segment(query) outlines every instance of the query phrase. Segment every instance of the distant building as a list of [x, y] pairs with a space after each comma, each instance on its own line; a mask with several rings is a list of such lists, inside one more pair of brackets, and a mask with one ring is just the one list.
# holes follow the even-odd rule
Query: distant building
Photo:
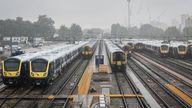
[[44, 43], [44, 38], [42, 37], [34, 37], [33, 40], [34, 43]]
[[192, 27], [192, 16], [191, 16], [187, 14], [183, 14], [182, 16], [181, 14], [181, 30], [182, 30], [186, 27]]
[[[23, 43], [29, 42], [28, 41], [28, 37], [12, 37], [12, 42]], [[11, 41], [11, 37], [3, 37], [3, 41], [7, 42], [5, 41]]]
[[185, 27], [192, 27], [192, 17], [190, 17], [186, 19], [185, 22]]

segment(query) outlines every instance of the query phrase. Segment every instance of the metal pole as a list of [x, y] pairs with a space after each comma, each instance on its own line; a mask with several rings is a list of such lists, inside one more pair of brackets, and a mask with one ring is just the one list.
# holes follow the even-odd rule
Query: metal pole
[[130, 11], [131, 13], [130, 8], [130, 4], [131, 0], [127, 0], [128, 4], [128, 30], [130, 28], [131, 24], [130, 25], [131, 19], [131, 15]]

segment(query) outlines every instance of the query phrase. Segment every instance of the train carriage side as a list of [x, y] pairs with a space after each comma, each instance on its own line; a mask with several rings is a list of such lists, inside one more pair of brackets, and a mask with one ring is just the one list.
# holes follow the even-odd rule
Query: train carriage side
[[86, 44], [83, 44], [79, 45], [75, 45], [69, 48], [70, 49], [60, 50], [46, 54], [47, 55], [42, 55], [36, 58], [31, 60], [30, 63], [30, 80], [32, 84], [39, 85], [47, 85], [51, 84], [52, 81], [60, 74], [61, 74], [62, 70], [76, 58], [77, 58], [80, 53], [81, 53], [81, 48]]

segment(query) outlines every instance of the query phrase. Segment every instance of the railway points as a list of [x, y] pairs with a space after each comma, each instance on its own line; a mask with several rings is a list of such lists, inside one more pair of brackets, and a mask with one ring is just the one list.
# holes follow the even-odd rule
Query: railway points
[[[101, 106], [107, 108], [107, 107], [114, 108], [124, 107], [139, 108], [159, 108], [164, 107], [168, 108], [172, 107], [183, 108], [183, 107], [187, 108], [192, 105], [192, 100], [191, 96], [192, 84], [190, 77], [186, 77], [191, 72], [190, 67], [192, 64], [186, 61], [189, 59], [181, 60], [186, 55], [179, 55], [178, 58], [172, 57], [174, 55], [169, 55], [168, 52], [170, 47], [167, 43], [163, 43], [159, 40], [152, 42], [148, 40], [132, 40], [128, 42], [124, 41], [120, 43], [111, 40], [103, 39], [91, 40], [82, 43], [70, 45], [65, 43], [60, 43], [42, 48], [24, 49], [29, 53], [36, 53], [38, 54], [29, 58], [29, 67], [31, 67], [29, 74], [30, 75], [36, 76], [34, 83], [30, 83], [34, 81], [31, 80], [20, 85], [5, 85], [0, 82], [0, 101], [1, 107], [13, 108], [26, 107], [30, 108], [39, 107], [55, 108], [60, 107], [92, 108]], [[175, 66], [180, 64], [186, 74], [178, 73], [160, 63], [161, 59], [167, 60], [171, 63], [175, 62]], [[40, 80], [45, 76], [44, 73], [55, 73], [49, 78], [53, 78], [51, 82], [47, 82], [47, 84], [43, 84], [46, 79]], [[48, 64], [44, 65], [43, 61], [34, 62], [34, 60], [41, 59], [48, 60]], [[96, 56], [101, 56], [102, 62], [96, 63]], [[31, 63], [36, 63], [42, 68], [36, 68]], [[43, 66], [47, 66], [47, 69], [39, 71], [38, 69], [43, 69]], [[154, 56], [147, 56], [150, 52]], [[170, 67], [177, 69], [177, 68], [170, 64]], [[183, 49], [179, 45], [177, 49]], [[186, 49], [188, 46], [182, 44]], [[40, 53], [38, 51], [45, 49]], [[173, 46], [178, 46], [178, 42], [177, 44]]]

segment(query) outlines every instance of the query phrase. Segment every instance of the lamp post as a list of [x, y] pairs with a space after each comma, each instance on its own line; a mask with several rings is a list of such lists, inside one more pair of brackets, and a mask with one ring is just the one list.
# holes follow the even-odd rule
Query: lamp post
[[130, 4], [131, 0], [127, 0], [128, 4], [128, 28], [126, 29], [129, 29], [131, 25], [130, 22], [131, 22], [131, 18], [129, 17], [131, 17]]

